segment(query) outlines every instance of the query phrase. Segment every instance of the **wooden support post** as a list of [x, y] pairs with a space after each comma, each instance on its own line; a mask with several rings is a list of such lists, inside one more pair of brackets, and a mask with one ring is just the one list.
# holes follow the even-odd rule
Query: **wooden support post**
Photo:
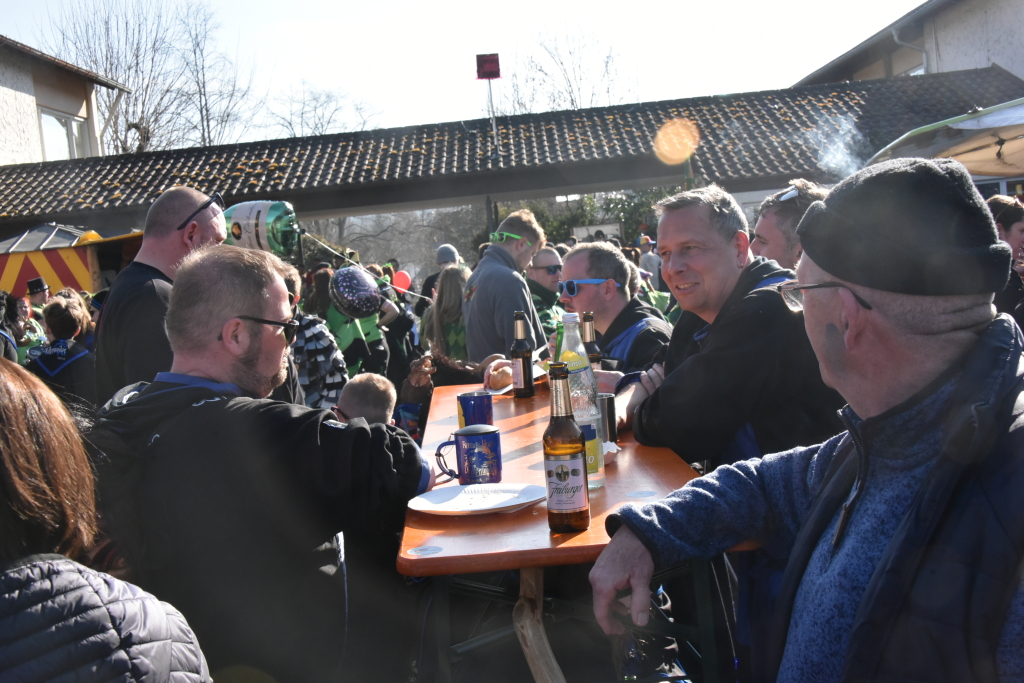
[[565, 678], [554, 657], [543, 623], [543, 568], [528, 568], [521, 570], [520, 583], [520, 595], [513, 612], [513, 619], [521, 645], [536, 683], [565, 683]]
[[432, 578], [434, 592], [433, 599], [433, 607], [435, 618], [438, 658], [436, 679], [438, 683], [451, 683], [452, 678], [451, 663], [450, 623], [449, 604], [449, 585], [447, 576], [436, 576]]

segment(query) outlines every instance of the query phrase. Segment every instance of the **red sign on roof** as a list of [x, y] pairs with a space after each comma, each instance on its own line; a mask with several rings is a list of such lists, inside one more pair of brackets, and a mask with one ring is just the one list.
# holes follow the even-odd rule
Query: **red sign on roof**
[[477, 64], [477, 75], [478, 79], [483, 79], [487, 80], [500, 78], [500, 73], [499, 58], [498, 54], [484, 54], [476, 56]]

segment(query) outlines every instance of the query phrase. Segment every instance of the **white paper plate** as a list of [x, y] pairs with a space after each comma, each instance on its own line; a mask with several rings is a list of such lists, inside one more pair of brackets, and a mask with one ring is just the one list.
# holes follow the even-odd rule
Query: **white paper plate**
[[408, 505], [410, 509], [432, 514], [445, 515], [467, 515], [486, 514], [494, 512], [512, 512], [531, 505], [545, 498], [546, 493], [544, 487], [536, 485], [499, 483], [493, 484], [462, 485], [442, 487], [425, 493], [410, 500]]

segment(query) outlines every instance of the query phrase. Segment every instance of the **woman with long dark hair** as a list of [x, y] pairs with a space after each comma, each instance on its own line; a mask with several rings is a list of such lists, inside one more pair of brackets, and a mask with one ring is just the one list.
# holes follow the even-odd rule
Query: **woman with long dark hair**
[[63, 404], [43, 383], [18, 365], [0, 359], [0, 624], [0, 680], [45, 680], [64, 679], [85, 682], [118, 680], [165, 681], [175, 676], [209, 682], [207, 665], [192, 630], [178, 611], [135, 586], [90, 569], [73, 561], [92, 545], [97, 529], [93, 474], [78, 431]]

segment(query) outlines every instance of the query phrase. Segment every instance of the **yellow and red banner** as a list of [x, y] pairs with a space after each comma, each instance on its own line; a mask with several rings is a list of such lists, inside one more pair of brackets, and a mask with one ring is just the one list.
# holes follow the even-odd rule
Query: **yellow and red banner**
[[19, 297], [27, 295], [27, 280], [42, 276], [53, 293], [67, 286], [79, 291], [91, 291], [92, 281], [90, 275], [87, 247], [69, 247], [65, 248], [7, 254], [0, 256], [0, 289]]

